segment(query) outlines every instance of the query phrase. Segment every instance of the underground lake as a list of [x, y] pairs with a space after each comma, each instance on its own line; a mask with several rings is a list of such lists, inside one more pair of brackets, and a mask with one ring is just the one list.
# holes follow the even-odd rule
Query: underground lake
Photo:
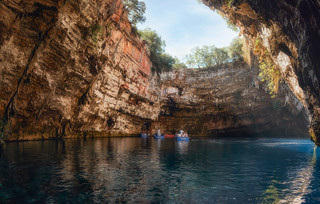
[[320, 153], [309, 139], [235, 138], [193, 138], [188, 142], [178, 142], [174, 139], [157, 140], [152, 138], [107, 138], [99, 139], [52, 141], [39, 141], [12, 143], [8, 143], [6, 149], [1, 153], [0, 164], [0, 200], [6, 203], [108, 203], [122, 202], [143, 203], [320, 203], [319, 181], [320, 177], [320, 164], [319, 159]]
[[320, 0], [310, 0], [108, 0], [0, 0], [0, 203], [205, 203], [227, 204], [232, 203], [320, 203], [320, 125]]

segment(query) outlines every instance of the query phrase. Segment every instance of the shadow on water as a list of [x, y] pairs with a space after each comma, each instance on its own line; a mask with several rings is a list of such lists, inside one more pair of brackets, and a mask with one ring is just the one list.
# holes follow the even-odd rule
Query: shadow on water
[[320, 199], [320, 192], [316, 190], [319, 185], [317, 181], [320, 177], [318, 170], [317, 151], [313, 149], [313, 145], [309, 140], [286, 139], [226, 139], [192, 138], [190, 142], [178, 142], [173, 139], [160, 140], [133, 138], [108, 138], [97, 139], [9, 143], [0, 158], [0, 200], [9, 203], [36, 202], [65, 203], [127, 202], [200, 202], [204, 203], [283, 202], [300, 202]]

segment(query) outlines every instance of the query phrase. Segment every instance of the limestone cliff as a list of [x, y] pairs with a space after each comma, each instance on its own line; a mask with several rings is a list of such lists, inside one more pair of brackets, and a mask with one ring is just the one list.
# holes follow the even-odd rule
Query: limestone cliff
[[[136, 135], [145, 127], [161, 128], [167, 132], [181, 128], [188, 130], [195, 135], [212, 135], [218, 133], [233, 133], [284, 132], [298, 134], [304, 134], [305, 115], [303, 105], [309, 108], [314, 117], [314, 108], [309, 104], [317, 104], [306, 99], [304, 86], [298, 86], [298, 79], [292, 70], [297, 67], [286, 61], [278, 61], [289, 66], [283, 71], [288, 73], [286, 79], [293, 83], [281, 86], [279, 99], [273, 100], [266, 94], [265, 87], [257, 78], [258, 73], [255, 65], [251, 68], [243, 62], [225, 65], [206, 70], [187, 70], [165, 73], [158, 78], [150, 73], [150, 63], [148, 47], [134, 34], [120, 0], [50, 0], [44, 1], [2, 0], [0, 4], [0, 98], [0, 134], [3, 130], [8, 140], [23, 140], [86, 136], [111, 136]], [[302, 102], [301, 104], [290, 92], [288, 86]], [[280, 59], [284, 59], [287, 52], [283, 51]]]
[[282, 0], [284, 1], [270, 0], [266, 1], [260, 0], [201, 0], [207, 5], [213, 9], [218, 9], [233, 23], [240, 27], [242, 32], [251, 42], [252, 47], [256, 39], [260, 38], [264, 47], [269, 51], [274, 62], [277, 66], [281, 73], [281, 76], [292, 91], [297, 97], [302, 102], [309, 112], [310, 127], [309, 131], [313, 140], [318, 146], [320, 143], [320, 91], [319, 86], [320, 70], [319, 72], [320, 60], [318, 54], [320, 50], [320, 19], [320, 4], [319, 0]]
[[211, 135], [245, 135], [245, 136], [262, 133], [264, 134], [269, 133], [271, 137], [281, 134], [281, 136], [306, 135], [307, 129], [307, 116], [302, 104], [290, 91], [287, 86], [283, 84], [280, 88], [277, 98], [273, 99], [269, 95], [266, 84], [259, 80], [257, 66], [250, 67], [244, 62], [237, 62], [218, 66], [207, 69], [192, 69], [175, 71], [162, 74], [160, 78], [161, 96], [161, 110], [158, 122], [154, 123], [154, 128], [159, 128], [167, 132], [174, 132], [180, 129], [187, 131], [192, 135], [206, 136]]
[[5, 125], [4, 130], [9, 140], [37, 139], [85, 134], [114, 135], [130, 135], [139, 133], [142, 121], [155, 119], [159, 113], [153, 91], [149, 89], [150, 64], [148, 47], [131, 31], [131, 27], [120, 0], [59, 0], [49, 1], [37, 0], [33, 1], [11, 0], [0, 1], [0, 90], [0, 114]]

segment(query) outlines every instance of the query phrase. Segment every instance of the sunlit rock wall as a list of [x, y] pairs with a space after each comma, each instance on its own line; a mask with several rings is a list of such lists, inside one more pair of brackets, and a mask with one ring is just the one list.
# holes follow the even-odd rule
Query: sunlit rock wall
[[150, 66], [149, 53], [147, 47], [132, 31], [126, 15], [123, 11], [121, 0], [61, 0], [47, 1], [37, 0], [33, 1], [11, 0], [0, 1], [0, 113], [3, 126], [8, 140], [39, 139], [44, 138], [69, 137], [81, 135], [133, 135], [139, 132], [144, 121], [155, 119], [160, 111], [157, 105], [157, 97], [153, 91], [149, 89]]
[[261, 0], [201, 0], [211, 8], [221, 10], [227, 18], [241, 28], [242, 33], [251, 40], [251, 44], [254, 44], [257, 38], [261, 38], [264, 46], [270, 53], [274, 62], [278, 67], [285, 82], [304, 105], [309, 112], [310, 127], [309, 131], [312, 138], [316, 144], [320, 145], [320, 91], [319, 87], [320, 69], [320, 60], [319, 56], [320, 46], [320, 0], [281, 0], [283, 1], [271, 0], [265, 1]]
[[[159, 82], [156, 76], [151, 77], [148, 47], [136, 36], [129, 23], [120, 0], [54, 0], [42, 1], [2, 0], [0, 6], [0, 131], [4, 130], [8, 140], [22, 140], [85, 136], [104, 136], [137, 135], [144, 124], [153, 124], [153, 129], [160, 128], [168, 132], [183, 128], [195, 135], [207, 135], [221, 133], [249, 133], [282, 131], [289, 133], [295, 129], [297, 134], [303, 133], [305, 115], [302, 106], [308, 107], [311, 119], [316, 122], [317, 99], [317, 74], [315, 60], [310, 54], [317, 46], [308, 44], [309, 31], [304, 33], [313, 23], [297, 31], [300, 38], [291, 37], [280, 32], [282, 27], [277, 24], [269, 24], [262, 20], [256, 21], [257, 14], [246, 10], [250, 7], [240, 7], [247, 11], [243, 16], [242, 30], [248, 38], [259, 34], [264, 40], [264, 44], [272, 51], [275, 62], [279, 64], [288, 86], [283, 85], [278, 100], [271, 100], [264, 87], [257, 78], [257, 69], [251, 69], [243, 63], [236, 65], [227, 65], [211, 70], [187, 70], [162, 74]], [[290, 93], [289, 88], [300, 99], [301, 103]], [[282, 38], [274, 37], [274, 29]], [[223, 9], [223, 5], [216, 4], [215, 7]], [[274, 39], [282, 39], [282, 44]], [[248, 29], [254, 32], [251, 36]], [[317, 130], [311, 129], [315, 135]], [[273, 48], [279, 44], [278, 49]]]
[[258, 75], [258, 69], [256, 64], [251, 68], [244, 62], [237, 62], [214, 67], [209, 69], [192, 69], [175, 71], [162, 74], [160, 78], [161, 96], [161, 110], [158, 122], [154, 123], [153, 129], [160, 129], [166, 133], [173, 133], [180, 129], [187, 131], [194, 136], [206, 136], [210, 135], [217, 136], [228, 135], [232, 136], [239, 135], [243, 135], [248, 136], [254, 134], [269, 134], [269, 136], [306, 136], [307, 132], [307, 115], [302, 103], [295, 97], [286, 85], [281, 86], [277, 98], [272, 99], [268, 92], [267, 84], [260, 82]]

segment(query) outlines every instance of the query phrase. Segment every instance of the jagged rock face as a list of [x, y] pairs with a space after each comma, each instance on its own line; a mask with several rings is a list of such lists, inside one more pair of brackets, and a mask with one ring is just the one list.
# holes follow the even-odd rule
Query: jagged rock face
[[241, 28], [242, 33], [251, 40], [251, 44], [254, 44], [255, 39], [261, 38], [264, 46], [270, 53], [274, 62], [278, 67], [283, 78], [293, 92], [305, 106], [309, 112], [310, 127], [309, 131], [312, 138], [318, 146], [320, 143], [320, 91], [319, 87], [320, 69], [320, 59], [319, 57], [320, 45], [319, 41], [320, 37], [320, 0], [285, 0], [281, 1], [271, 0], [266, 1], [258, 0], [203, 0], [204, 3], [213, 9], [219, 9], [224, 15]]
[[163, 73], [160, 78], [161, 90], [161, 110], [158, 122], [153, 125], [155, 129], [159, 128], [165, 132], [173, 133], [180, 129], [187, 131], [192, 135], [203, 136], [228, 134], [233, 135], [247, 135], [261, 133], [265, 134], [269, 133], [273, 135], [279, 133], [283, 136], [288, 135], [305, 135], [307, 131], [307, 123], [306, 114], [302, 104], [294, 95], [290, 95], [290, 91], [286, 85], [282, 85], [277, 98], [273, 100], [268, 93], [266, 85], [258, 80], [258, 69], [249, 67], [245, 62], [238, 62], [214, 67], [206, 70], [202, 69], [192, 69]]
[[0, 1], [0, 101], [0, 113], [3, 121], [8, 122], [4, 128], [9, 140], [37, 139], [55, 137], [63, 135], [75, 135], [80, 132], [104, 135], [128, 135], [136, 134], [140, 131], [142, 123], [147, 120], [154, 120], [159, 112], [155, 93], [149, 89], [150, 62], [147, 46], [131, 32], [131, 27], [127, 17], [123, 11], [121, 0], [64, 0], [47, 1], [37, 0], [33, 1], [11, 0]]
[[[258, 133], [270, 130], [303, 133], [304, 113], [301, 103], [294, 97], [286, 86], [282, 86], [278, 101], [273, 101], [265, 92], [265, 88], [257, 79], [257, 69], [251, 69], [243, 63], [222, 66], [213, 70], [187, 70], [162, 74], [159, 85], [156, 75], [151, 80], [149, 53], [147, 46], [132, 32], [127, 16], [123, 11], [121, 0], [46, 0], [23, 1], [19, 0], [2, 0], [0, 5], [0, 113], [2, 117], [0, 123], [0, 131], [4, 130], [8, 140], [23, 140], [48, 138], [82, 136], [134, 135], [140, 132], [142, 127], [147, 128], [154, 120], [153, 127], [168, 131], [182, 128], [194, 135], [205, 135], [226, 132]], [[282, 73], [288, 73], [286, 80], [293, 79], [288, 85], [298, 98], [314, 113], [310, 104], [317, 104], [316, 95], [313, 103], [305, 99], [312, 91], [306, 92], [293, 71], [299, 65], [293, 65], [283, 53], [279, 59], [279, 64], [288, 64]], [[290, 50], [294, 48], [294, 42], [288, 40]], [[256, 13], [249, 13], [250, 18], [256, 18]]]

